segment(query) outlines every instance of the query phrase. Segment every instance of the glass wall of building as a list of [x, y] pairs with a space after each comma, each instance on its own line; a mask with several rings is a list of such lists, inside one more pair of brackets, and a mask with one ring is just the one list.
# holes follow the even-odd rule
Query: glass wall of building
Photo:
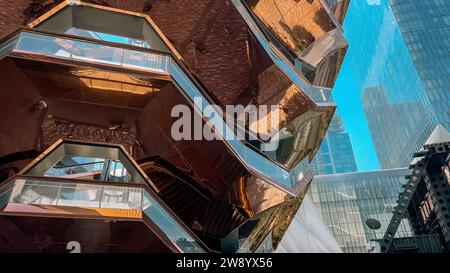
[[390, 4], [414, 63], [414, 65], [423, 83], [424, 88], [431, 103], [433, 109], [440, 123], [449, 130], [450, 128], [450, 88], [449, 90], [450, 71], [450, 2], [446, 0], [412, 1], [402, 0], [390, 0]]
[[[327, 132], [316, 155], [311, 163], [311, 169], [315, 175], [340, 173], [353, 172], [357, 172], [357, 167], [352, 145], [349, 134], [345, 130], [342, 118], [335, 112], [335, 113], [331, 121]], [[323, 102], [334, 102], [331, 90], [323, 88], [325, 89], [321, 89], [320, 96], [314, 99]]]
[[357, 167], [349, 134], [345, 130], [343, 123], [342, 118], [335, 114], [331, 122], [328, 130], [319, 150], [311, 164], [314, 175], [340, 173], [357, 172]]
[[395, 168], [408, 166], [412, 159], [415, 152], [420, 150], [435, 126], [433, 121], [427, 117], [424, 105], [418, 101], [398, 103], [390, 103], [386, 90], [382, 87], [364, 88], [362, 96], [363, 107], [377, 155], [381, 168]]
[[[369, 126], [360, 126], [366, 122], [345, 125], [352, 138], [357, 137], [351, 132], [356, 132], [360, 135], [369, 133], [372, 139], [381, 168], [385, 169], [403, 167], [407, 167], [409, 163], [408, 155], [417, 151], [436, 124], [438, 120], [427, 91], [426, 83], [420, 76], [420, 71], [415, 64], [414, 57], [408, 47], [408, 43], [401, 31], [401, 22], [397, 22], [388, 0], [380, 0], [376, 1], [351, 1], [344, 23], [345, 35], [351, 46], [348, 50], [342, 71], [350, 71], [345, 75], [351, 75], [354, 79], [355, 91], [346, 91], [345, 96], [337, 92], [333, 93], [338, 103], [343, 100], [340, 96], [354, 101], [354, 111], [346, 110], [349, 114], [343, 112], [342, 117], [346, 120], [350, 119], [353, 114], [359, 112], [363, 105], [358, 102], [364, 101], [364, 109]], [[381, 96], [369, 96], [367, 89], [373, 92], [378, 89]], [[357, 158], [361, 158], [360, 152], [356, 150]], [[424, 2], [422, 1], [406, 1], [410, 2]], [[341, 107], [341, 112], [346, 106]], [[433, 124], [426, 127], [425, 124]], [[402, 143], [401, 147], [397, 143]], [[415, 114], [420, 111], [419, 115]]]
[[[382, 238], [391, 219], [393, 210], [396, 204], [398, 193], [402, 190], [401, 185], [406, 182], [405, 175], [410, 174], [410, 170], [405, 168], [395, 169], [367, 172], [325, 175], [315, 176], [308, 193], [311, 197], [320, 214], [338, 242], [343, 251], [347, 253], [362, 253], [367, 252], [367, 246], [370, 240]], [[396, 235], [399, 237], [412, 236], [411, 229], [407, 220], [403, 220]], [[366, 220], [370, 218], [378, 220], [381, 224], [381, 228], [375, 231], [370, 229], [366, 224]]]

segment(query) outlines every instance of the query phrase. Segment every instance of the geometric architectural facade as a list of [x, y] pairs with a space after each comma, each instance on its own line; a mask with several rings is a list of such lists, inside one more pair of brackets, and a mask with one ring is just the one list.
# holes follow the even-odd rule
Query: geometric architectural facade
[[208, 249], [205, 245], [199, 245], [200, 241], [163, 202], [154, 191], [146, 187], [147, 177], [121, 146], [60, 140], [47, 150], [43, 155], [32, 162], [18, 174], [2, 184], [0, 196], [1, 203], [2, 241], [0, 251], [5, 252], [23, 251], [28, 252], [52, 252], [63, 251], [69, 241], [79, 242], [79, 250], [85, 252], [163, 252], [167, 251], [180, 252], [203, 252]]
[[[2, 191], [1, 231], [9, 240], [3, 251], [63, 252], [61, 246], [71, 238], [89, 252], [125, 251], [176, 252], [201, 252], [208, 251], [237, 252], [272, 251], [277, 248], [301, 204], [312, 177], [309, 164], [317, 152], [336, 108], [335, 104], [318, 99], [323, 89], [333, 86], [347, 47], [338, 19], [323, 1], [242, 1], [236, 0], [210, 1], [160, 1], [153, 4], [105, 1], [98, 5], [83, 1], [66, 0], [52, 7], [25, 26], [20, 26], [0, 41], [0, 76], [7, 80], [0, 88], [0, 172]], [[278, 107], [277, 115], [272, 112], [234, 127], [227, 122], [229, 106]], [[187, 138], [175, 139], [173, 129], [181, 117], [172, 111], [180, 105], [192, 115], [185, 127], [200, 125], [212, 139], [197, 138], [195, 129]], [[139, 238], [122, 235], [132, 229], [143, 236], [142, 245], [132, 243]], [[63, 229], [72, 221], [81, 228], [57, 234], [54, 229]], [[11, 240], [13, 234], [21, 231], [20, 242]], [[46, 245], [36, 245], [37, 238], [45, 238]], [[29, 228], [35, 225], [46, 227], [41, 232]], [[308, 9], [310, 13], [301, 15], [295, 12]], [[83, 242], [83, 234], [93, 234]], [[278, 22], [270, 20], [277, 17], [284, 19]], [[273, 4], [281, 8], [274, 13]], [[101, 234], [111, 234], [109, 240]]]

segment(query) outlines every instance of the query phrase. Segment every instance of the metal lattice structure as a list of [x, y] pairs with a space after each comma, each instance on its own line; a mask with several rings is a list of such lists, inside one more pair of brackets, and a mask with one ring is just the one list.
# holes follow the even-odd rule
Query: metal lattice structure
[[424, 146], [422, 150], [414, 154], [414, 159], [410, 166], [413, 170], [412, 174], [408, 177], [409, 181], [404, 185], [405, 191], [399, 194], [398, 205], [394, 208], [393, 216], [384, 236], [380, 243], [382, 252], [388, 252], [391, 248], [395, 235], [401, 220], [407, 216], [408, 207], [412, 205], [411, 201], [417, 189], [421, 183], [424, 183], [433, 203], [434, 209], [439, 226], [442, 232], [443, 239], [447, 245], [450, 241], [450, 216], [448, 211], [450, 207], [450, 184], [444, 180], [443, 167], [448, 160], [450, 152], [450, 136], [442, 126], [438, 125]]

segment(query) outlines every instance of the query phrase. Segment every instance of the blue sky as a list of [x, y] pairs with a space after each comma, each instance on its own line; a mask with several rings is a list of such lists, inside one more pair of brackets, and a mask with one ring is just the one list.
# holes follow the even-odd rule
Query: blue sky
[[346, 59], [343, 65], [333, 91], [333, 96], [338, 106], [337, 111], [339, 116], [343, 117], [344, 125], [350, 136], [358, 169], [360, 171], [374, 170], [379, 169], [378, 161], [369, 130], [365, 117], [361, 103], [359, 88], [357, 87], [352, 69]]
[[[375, 149], [373, 145], [370, 133], [361, 102], [361, 92], [363, 87], [365, 87], [365, 79], [371, 65], [371, 60], [376, 53], [376, 48], [373, 42], [378, 40], [380, 26], [383, 20], [383, 12], [380, 7], [381, 3], [376, 1], [364, 0], [351, 1], [344, 24], [344, 33], [350, 45], [339, 75], [333, 90], [333, 96], [338, 106], [337, 112], [343, 119], [346, 130], [349, 134], [351, 139], [357, 165], [359, 171], [366, 171], [379, 169], [379, 165]], [[358, 74], [356, 76], [353, 69], [357, 70]]]

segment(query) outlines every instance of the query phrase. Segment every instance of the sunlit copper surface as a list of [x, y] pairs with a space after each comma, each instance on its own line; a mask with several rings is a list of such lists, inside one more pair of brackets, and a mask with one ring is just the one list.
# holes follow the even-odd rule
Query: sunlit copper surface
[[251, 250], [255, 250], [268, 235], [271, 234], [273, 247], [275, 250], [276, 248], [283, 237], [293, 218], [297, 212], [300, 206], [304, 196], [308, 190], [303, 191], [299, 197], [286, 196], [284, 201], [261, 212], [259, 220], [257, 224], [247, 239]]
[[277, 35], [279, 39], [285, 43], [292, 52], [299, 56], [316, 40], [324, 35], [336, 27], [321, 4], [319, 0], [303, 1], [288, 0], [284, 1], [268, 0], [245, 0], [251, 8], [254, 13]]
[[325, 87], [332, 87], [335, 81], [344, 57], [346, 51], [347, 45], [343, 36], [339, 28], [333, 20], [333, 16], [328, 7], [318, 0], [305, 1], [285, 0], [287, 1], [265, 0], [243, 0], [258, 19], [277, 40], [272, 42], [276, 44], [280, 41], [290, 53], [288, 59], [295, 58], [311, 66], [312, 71], [304, 71], [300, 67], [299, 69], [304, 75], [313, 85]]

